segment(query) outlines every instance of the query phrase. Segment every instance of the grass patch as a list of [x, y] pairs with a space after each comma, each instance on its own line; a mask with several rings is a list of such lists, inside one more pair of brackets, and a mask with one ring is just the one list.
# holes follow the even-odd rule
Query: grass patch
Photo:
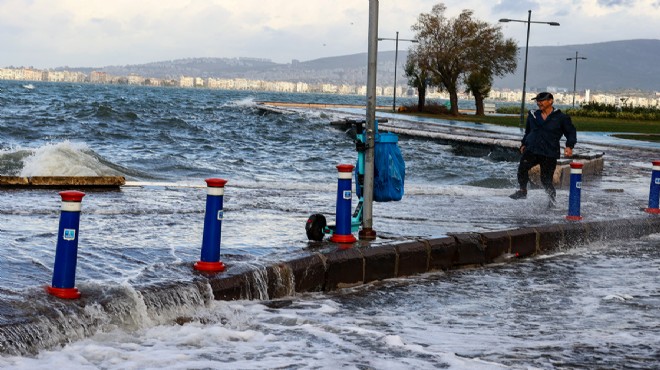
[[613, 136], [622, 139], [645, 141], [651, 142], [660, 143], [660, 134], [650, 134], [646, 135], [636, 134], [615, 134], [611, 136]]
[[[660, 134], [660, 121], [637, 120], [614, 118], [575, 117], [571, 116], [572, 120], [578, 131], [589, 132], [609, 132], [625, 134], [641, 134], [639, 135], [613, 135], [613, 136], [627, 139], [648, 141], [653, 142], [659, 142]], [[411, 112], [405, 112], [400, 114], [413, 116], [480, 123], [486, 123], [511, 127], [520, 127], [520, 115], [505, 115], [499, 116], [495, 115], [477, 116], [470, 114], [459, 114], [457, 117], [449, 114], [438, 114]]]

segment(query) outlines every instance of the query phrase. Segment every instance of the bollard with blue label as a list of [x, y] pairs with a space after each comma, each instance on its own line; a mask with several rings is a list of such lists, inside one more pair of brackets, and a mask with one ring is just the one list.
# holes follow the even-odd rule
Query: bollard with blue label
[[82, 295], [75, 286], [75, 277], [76, 271], [79, 230], [79, 225], [82, 199], [86, 194], [78, 191], [63, 191], [58, 194], [62, 197], [62, 202], [54, 267], [52, 281], [52, 285], [46, 289], [48, 293], [57, 297], [65, 299], [76, 299]]
[[201, 256], [201, 260], [194, 264], [194, 268], [199, 271], [212, 272], [219, 272], [224, 271], [225, 267], [224, 263], [220, 261], [221, 228], [223, 217], [223, 205], [224, 187], [227, 182], [226, 180], [217, 178], [210, 178], [205, 180], [207, 184], [207, 195], [205, 216]]
[[582, 173], [583, 163], [573, 162], [570, 165], [570, 182], [569, 205], [568, 214], [566, 217], [567, 220], [573, 221], [577, 221], [583, 219], [580, 215], [581, 190], [582, 182]]
[[338, 170], [338, 185], [336, 211], [336, 224], [335, 229], [330, 239], [330, 241], [337, 243], [352, 243], [356, 241], [356, 237], [352, 234], [351, 215], [352, 187], [352, 175], [354, 166], [350, 164], [340, 164], [336, 166]]
[[653, 214], [660, 214], [660, 161], [653, 161], [652, 173], [649, 197], [648, 208], [645, 209], [645, 212]]

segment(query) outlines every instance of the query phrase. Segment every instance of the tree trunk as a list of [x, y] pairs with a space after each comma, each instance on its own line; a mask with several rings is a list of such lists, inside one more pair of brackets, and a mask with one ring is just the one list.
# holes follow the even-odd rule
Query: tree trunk
[[419, 87], [418, 88], [418, 112], [420, 112], [420, 113], [424, 111], [425, 103], [425, 96], [426, 86], [421, 86]]
[[484, 108], [484, 96], [478, 91], [472, 91], [475, 100], [476, 112], [475, 114], [478, 116], [483, 116], [485, 115]]
[[455, 116], [459, 116], [458, 102], [458, 98], [456, 89], [453, 89], [449, 91], [450, 97], [450, 113]]

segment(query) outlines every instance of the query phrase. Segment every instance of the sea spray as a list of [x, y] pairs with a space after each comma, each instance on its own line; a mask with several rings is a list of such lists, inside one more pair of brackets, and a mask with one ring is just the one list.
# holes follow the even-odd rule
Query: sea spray
[[42, 176], [99, 176], [103, 175], [103, 167], [95, 157], [89, 154], [90, 151], [87, 145], [83, 143], [78, 143], [67, 141], [51, 144], [47, 144], [36, 149], [33, 154], [25, 158], [23, 168], [20, 173], [21, 177]]
[[147, 328], [157, 325], [180, 323], [199, 320], [196, 316], [200, 309], [209, 305], [212, 300], [212, 293], [209, 285], [202, 281], [188, 283], [174, 283], [143, 287], [137, 289], [128, 284], [109, 287], [92, 283], [84, 284], [85, 295], [77, 302], [59, 301], [35, 290], [32, 294], [34, 299], [23, 302], [16, 301], [6, 305], [5, 311], [19, 313], [25, 310], [26, 318], [0, 326], [0, 353], [19, 355], [35, 354], [45, 349], [49, 349], [86, 338], [95, 334], [119, 329], [129, 331]]

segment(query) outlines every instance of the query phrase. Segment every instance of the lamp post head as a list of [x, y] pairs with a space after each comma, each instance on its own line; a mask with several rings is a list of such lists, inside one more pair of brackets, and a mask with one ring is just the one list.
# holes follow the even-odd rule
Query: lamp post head
[[554, 26], [559, 26], [561, 25], [557, 22], [548, 22], [549, 25]]
[[506, 23], [512, 21], [509, 19], [499, 19], [499, 22]]

